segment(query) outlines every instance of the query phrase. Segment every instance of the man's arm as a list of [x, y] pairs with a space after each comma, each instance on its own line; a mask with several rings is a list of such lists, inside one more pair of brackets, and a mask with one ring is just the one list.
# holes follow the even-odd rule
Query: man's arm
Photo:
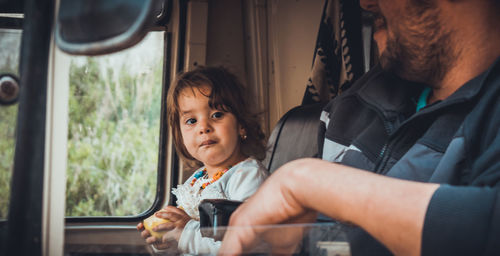
[[434, 194], [427, 210], [424, 225], [422, 237], [422, 255], [500, 255], [500, 216], [500, 189], [486, 186], [458, 186], [442, 185]]
[[[283, 223], [305, 223], [314, 221], [315, 212], [320, 212], [340, 221], [349, 222], [361, 227], [384, 244], [395, 254], [406, 255], [420, 255], [422, 232], [426, 210], [433, 193], [439, 185], [413, 182], [391, 178], [344, 166], [316, 159], [303, 159], [288, 163], [275, 172], [263, 185], [258, 192], [239, 208], [233, 215], [230, 222], [231, 226], [265, 225]], [[237, 253], [252, 245], [251, 241], [259, 235], [254, 230], [242, 229], [236, 229], [227, 231], [220, 253]], [[287, 245], [287, 241], [279, 239], [279, 246]]]

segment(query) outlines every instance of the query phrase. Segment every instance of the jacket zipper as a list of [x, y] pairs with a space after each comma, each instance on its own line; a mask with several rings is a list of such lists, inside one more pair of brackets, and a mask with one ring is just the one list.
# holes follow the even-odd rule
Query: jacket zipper
[[380, 167], [385, 156], [385, 153], [387, 149], [388, 145], [387, 141], [383, 146], [381, 150], [377, 159], [378, 159], [375, 167], [374, 170], [375, 174], [376, 172], [377, 174]]
[[[383, 174], [391, 155], [392, 149], [398, 144], [402, 137], [401, 129], [403, 128], [403, 124], [397, 128], [397, 130], [392, 133], [389, 137], [387, 141], [382, 148], [382, 149], [379, 154], [379, 156], [374, 172], [377, 173]], [[389, 133], [388, 126], [384, 121], [384, 125], [389, 135]]]
[[384, 174], [385, 173], [384, 170], [390, 158], [391, 153], [393, 146], [394, 144], [395, 146], [395, 142], [388, 144], [387, 148], [384, 153], [384, 155], [378, 169], [377, 168], [376, 173]]
[[385, 169], [390, 158], [392, 150], [398, 143], [401, 139], [402, 136], [397, 136], [397, 137], [391, 140], [385, 144], [381, 151], [380, 156], [380, 160], [379, 160], [375, 169], [375, 173], [385, 174]]
[[[387, 142], [389, 141], [385, 142], [377, 158], [376, 165], [374, 169], [374, 172], [377, 173], [384, 159], [386, 152], [388, 148], [389, 142]], [[383, 122], [386, 133], [390, 136], [390, 128], [388, 122], [384, 120]], [[381, 117], [383, 117], [385, 116], [380, 113], [379, 113]]]

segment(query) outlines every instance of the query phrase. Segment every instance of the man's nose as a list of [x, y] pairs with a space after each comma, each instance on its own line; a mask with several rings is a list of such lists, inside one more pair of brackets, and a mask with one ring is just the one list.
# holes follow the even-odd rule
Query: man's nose
[[378, 0], [360, 0], [360, 4], [361, 8], [367, 11], [374, 12], [378, 12], [379, 10], [378, 4]]

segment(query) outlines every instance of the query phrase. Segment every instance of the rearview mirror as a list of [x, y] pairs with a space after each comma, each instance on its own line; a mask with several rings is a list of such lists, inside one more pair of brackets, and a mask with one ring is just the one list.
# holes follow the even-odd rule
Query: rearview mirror
[[167, 0], [61, 0], [56, 23], [55, 39], [58, 46], [62, 51], [72, 54], [79, 55], [96, 55], [105, 54], [121, 50], [134, 45], [139, 42], [156, 23], [160, 19], [165, 20], [164, 14], [167, 13]]

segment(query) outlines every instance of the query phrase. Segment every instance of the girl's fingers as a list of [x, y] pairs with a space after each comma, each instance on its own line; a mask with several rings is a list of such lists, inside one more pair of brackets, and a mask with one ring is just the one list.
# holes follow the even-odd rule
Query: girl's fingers
[[178, 247], [177, 246], [177, 242], [175, 240], [171, 240], [167, 239], [167, 240], [164, 239], [163, 241], [159, 241], [154, 244], [155, 248], [159, 249], [160, 250], [170, 249]]
[[143, 230], [141, 233], [141, 237], [143, 237], [145, 239], [151, 236], [150, 232], [146, 230]]
[[154, 247], [159, 250], [164, 250], [169, 248], [170, 246], [169, 244], [165, 244], [160, 242], [158, 242], [154, 244]]
[[150, 244], [154, 244], [158, 242], [156, 238], [157, 237], [150, 236], [145, 239], [146, 243]]
[[161, 211], [160, 211], [156, 213], [155, 212], [155, 216], [160, 218], [167, 219], [171, 221], [175, 221], [174, 218], [174, 217], [172, 212], [168, 212], [163, 210]]
[[176, 228], [176, 226], [174, 222], [166, 222], [168, 223], [163, 223], [156, 226], [151, 229], [156, 232], [161, 231], [169, 231]]
[[157, 217], [170, 220], [172, 222], [176, 222], [180, 220], [183, 220], [187, 218], [189, 219], [190, 218], [183, 210], [177, 209], [180, 211], [165, 211], [163, 210], [155, 214]]
[[136, 226], [137, 230], [141, 231], [144, 230], [144, 226], [142, 222], [138, 223]]
[[174, 206], [168, 206], [164, 207], [160, 212], [164, 211], [162, 212], [170, 212], [175, 213], [181, 215], [187, 215], [184, 210], [181, 209]]
[[177, 207], [169, 205], [166, 206], [161, 210], [166, 211], [171, 211], [179, 208], [177, 208]]
[[167, 234], [162, 237], [162, 243], [165, 244], [172, 245], [177, 244], [177, 242], [174, 238]]

